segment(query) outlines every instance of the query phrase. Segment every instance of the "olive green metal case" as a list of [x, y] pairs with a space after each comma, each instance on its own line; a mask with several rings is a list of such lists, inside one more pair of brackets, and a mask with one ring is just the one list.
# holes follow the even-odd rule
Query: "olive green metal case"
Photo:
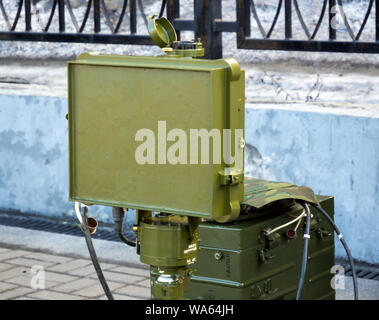
[[[158, 121], [165, 121], [165, 133], [177, 128], [183, 130], [190, 137], [190, 129], [220, 130], [222, 136], [223, 129], [244, 129], [244, 72], [233, 59], [207, 60], [170, 57], [145, 57], [106, 55], [86, 53], [68, 64], [69, 102], [69, 197], [71, 201], [78, 201], [83, 203], [132, 208], [214, 219], [230, 216], [238, 216], [243, 198], [243, 166], [237, 170], [228, 170], [225, 164], [212, 164], [213, 155], [212, 140], [210, 142], [210, 164], [202, 164], [199, 156], [199, 164], [190, 164], [190, 144], [187, 145], [187, 164], [159, 163], [163, 160], [158, 158], [158, 149], [165, 138], [159, 138]], [[155, 134], [155, 164], [137, 164], [135, 157], [136, 150], [142, 142], [136, 140], [136, 134], [141, 129], [147, 129]], [[165, 141], [167, 149], [175, 142]]]
[[[297, 231], [297, 237], [290, 239], [286, 236], [286, 232], [291, 226], [282, 229], [277, 232], [269, 239], [262, 238], [262, 231], [268, 228], [272, 229], [289, 221], [301, 213], [302, 208], [298, 205], [289, 211], [264, 214], [256, 218], [224, 224], [218, 224], [209, 222], [201, 223], [199, 228], [200, 242], [197, 262], [194, 266], [194, 272], [188, 289], [185, 293], [185, 297], [191, 299], [241, 300], [270, 299], [295, 299], [300, 275], [304, 228], [302, 224]], [[311, 207], [312, 218], [308, 260], [302, 299], [308, 300], [325, 299], [335, 299], [335, 291], [332, 287], [331, 282], [334, 275], [331, 271], [334, 264], [334, 234], [333, 230], [326, 220], [315, 210]], [[323, 209], [332, 217], [334, 213], [334, 202], [333, 197], [317, 196]]]

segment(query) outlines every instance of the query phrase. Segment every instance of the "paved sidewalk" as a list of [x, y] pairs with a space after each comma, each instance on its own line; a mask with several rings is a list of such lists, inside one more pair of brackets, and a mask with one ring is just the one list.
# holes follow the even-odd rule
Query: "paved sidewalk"
[[[0, 300], [6, 300], [10, 299], [23, 300], [41, 299], [46, 300], [85, 300], [89, 299], [101, 300], [106, 298], [102, 288], [98, 280], [93, 266], [91, 260], [37, 252], [30, 250], [18, 250], [6, 248], [0, 246]], [[116, 300], [141, 300], [150, 298], [150, 287], [149, 272], [147, 269], [124, 266], [117, 264], [100, 262], [106, 279], [111, 290]], [[43, 281], [38, 281], [41, 277], [40, 270], [44, 270], [45, 282], [45, 289], [39, 289], [38, 286]]]
[[[106, 298], [88, 254], [84, 239], [74, 236], [10, 227], [0, 226], [0, 300], [102, 300]], [[134, 249], [117, 242], [94, 239], [94, 243], [100, 263], [109, 286], [116, 300], [143, 300], [150, 299], [150, 284], [148, 268], [139, 262]], [[379, 281], [362, 279], [358, 279], [361, 300], [379, 300]], [[353, 300], [353, 294], [352, 277], [346, 277], [345, 289], [336, 291], [336, 300]], [[45, 289], [38, 288], [42, 274], [45, 278]], [[126, 266], [125, 261], [130, 262]], [[42, 269], [45, 273], [40, 273]]]

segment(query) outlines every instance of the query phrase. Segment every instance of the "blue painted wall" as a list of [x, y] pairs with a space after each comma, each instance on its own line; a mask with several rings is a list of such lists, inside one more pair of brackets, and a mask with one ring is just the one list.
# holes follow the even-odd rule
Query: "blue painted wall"
[[[345, 237], [355, 258], [372, 263], [379, 263], [379, 118], [356, 117], [323, 113], [305, 112], [252, 108], [248, 108], [246, 112], [246, 141], [255, 152], [259, 152], [262, 159], [257, 171], [263, 178], [292, 182], [299, 185], [307, 185], [319, 194], [335, 196], [335, 220]], [[336, 252], [337, 256], [345, 256], [343, 247], [338, 243]]]
[[[67, 112], [67, 99], [54, 97], [32, 96], [0, 95], [0, 209], [9, 209], [36, 214], [51, 216], [75, 216], [73, 204], [68, 201], [68, 132], [66, 116]], [[91, 214], [100, 220], [111, 222], [111, 211], [108, 207], [91, 207]]]
[[[251, 176], [294, 183], [311, 187], [316, 193], [335, 196], [336, 220], [351, 248], [353, 256], [357, 259], [372, 263], [379, 263], [379, 249], [376, 241], [379, 237], [379, 118], [355, 117], [323, 113], [305, 112], [260, 108], [255, 107], [246, 109], [246, 173]], [[69, 216], [74, 218], [73, 204], [68, 202], [68, 165], [67, 142], [67, 99], [54, 97], [30, 96], [0, 95], [0, 209], [9, 209], [36, 214], [52, 216]], [[92, 215], [105, 222], [111, 222], [110, 208], [95, 206], [90, 209]], [[344, 256], [343, 248], [338, 244], [336, 256]], [[132, 212], [128, 217], [129, 221], [135, 220]]]

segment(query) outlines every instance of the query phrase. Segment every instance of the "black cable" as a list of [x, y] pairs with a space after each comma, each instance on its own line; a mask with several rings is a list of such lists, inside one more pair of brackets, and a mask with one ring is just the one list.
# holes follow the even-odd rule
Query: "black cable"
[[345, 249], [347, 255], [351, 266], [353, 276], [354, 294], [354, 299], [357, 300], [359, 299], [358, 290], [357, 277], [354, 262], [350, 251], [342, 235], [342, 234], [334, 222], [328, 214], [320, 207], [316, 205], [312, 204], [310, 205], [314, 206], [320, 213], [322, 213], [331, 225], [336, 233], [342, 244]]
[[136, 247], [136, 242], [133, 241], [128, 239], [125, 235], [124, 237], [124, 234], [120, 233], [118, 235], [120, 239], [121, 240], [126, 244], [133, 247]]
[[93, 264], [97, 274], [99, 280], [108, 299], [110, 300], [114, 300], [114, 298], [112, 294], [104, 277], [102, 270], [98, 261], [94, 247], [92, 241], [87, 221], [88, 217], [88, 209], [86, 206], [84, 209], [84, 217], [82, 225], [82, 230], [84, 234], [86, 242], [91, 258]]
[[300, 276], [297, 293], [296, 296], [296, 300], [300, 300], [303, 288], [306, 271], [308, 255], [308, 249], [310, 237], [311, 214], [307, 204], [303, 202], [299, 202], [304, 208], [306, 212], [306, 224], [304, 234], [304, 242], [302, 260], [301, 271]]
[[162, 3], [159, 15], [159, 17], [160, 19], [163, 15], [165, 8], [166, 4], [166, 0], [162, 0]]
[[122, 241], [126, 244], [133, 247], [136, 247], [136, 242], [129, 239], [123, 234], [123, 223], [125, 214], [123, 208], [119, 207], [112, 207], [112, 214], [114, 222], [114, 228], [121, 241]]

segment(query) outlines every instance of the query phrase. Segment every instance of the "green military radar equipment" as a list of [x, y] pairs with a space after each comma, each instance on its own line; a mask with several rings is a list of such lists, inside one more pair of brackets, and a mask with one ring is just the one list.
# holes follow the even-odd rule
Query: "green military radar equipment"
[[[201, 164], [209, 160], [196, 155], [198, 149], [191, 150], [189, 142], [184, 151], [191, 157], [178, 165], [170, 163], [169, 155], [166, 151], [166, 137], [176, 130], [188, 137], [195, 136], [194, 129], [198, 129], [195, 143], [204, 143], [202, 133], [217, 129], [216, 134], [226, 129], [230, 130], [232, 140], [235, 129], [244, 129], [244, 73], [233, 59], [214, 60], [190, 59], [204, 55], [200, 42], [177, 41], [175, 31], [167, 19], [152, 17], [149, 22], [149, 30], [153, 39], [165, 52], [165, 56], [153, 57], [111, 56], [92, 53], [82, 55], [75, 61], [69, 63], [69, 92], [70, 200], [81, 202], [87, 205], [96, 204], [137, 209], [137, 222], [135, 226], [137, 237], [137, 249], [141, 256], [141, 261], [152, 265], [152, 297], [157, 298], [179, 298], [183, 293], [183, 285], [187, 283], [191, 269], [185, 270], [196, 262], [199, 218], [221, 221], [227, 221], [238, 217], [243, 196], [243, 167], [236, 168], [218, 161], [210, 164]], [[135, 154], [142, 145], [138, 135], [144, 132], [154, 137], [152, 150], [145, 150], [154, 154], [152, 158], [147, 157], [146, 163], [141, 164]], [[236, 151], [243, 158], [243, 134]], [[216, 157], [212, 149], [209, 156]], [[222, 147], [214, 145], [214, 149]]]
[[[195, 265], [190, 285], [185, 293], [185, 297], [191, 299], [242, 300], [295, 299], [301, 267], [301, 256], [303, 241], [304, 225], [297, 222], [284, 226], [302, 214], [303, 208], [299, 205], [284, 206], [278, 203], [270, 208], [250, 215], [249, 219], [239, 220], [225, 224], [210, 222], [201, 222], [199, 230], [201, 239], [197, 261]], [[311, 300], [320, 299], [335, 299], [335, 292], [331, 285], [331, 281], [335, 275], [331, 273], [331, 268], [334, 264], [334, 243], [333, 230], [328, 224], [316, 211], [312, 209], [311, 240], [308, 255], [307, 278], [302, 295], [303, 299]], [[317, 196], [321, 206], [331, 214], [333, 213], [333, 198]], [[279, 225], [285, 227], [277, 229]]]
[[[96, 53], [85, 53], [68, 64], [69, 98], [69, 199], [79, 204], [112, 206], [114, 210], [115, 228], [122, 241], [135, 247], [142, 262], [151, 266], [151, 298], [156, 299], [246, 299], [267, 298], [272, 299], [294, 297], [300, 280], [299, 288], [303, 287], [306, 259], [304, 254], [310, 234], [317, 233], [319, 238], [310, 248], [310, 283], [305, 284], [306, 298], [334, 298], [334, 291], [330, 286], [330, 269], [334, 263], [334, 243], [333, 230], [325, 226], [318, 215], [312, 222], [307, 203], [315, 206], [322, 205], [329, 213], [333, 213], [332, 199], [316, 197], [311, 189], [290, 184], [263, 181], [244, 177], [245, 73], [234, 59], [205, 60], [197, 59], [205, 54], [200, 40], [178, 41], [175, 30], [167, 19], [154, 16], [149, 19], [148, 28], [151, 38], [165, 53], [156, 57], [104, 55]], [[136, 209], [136, 222], [133, 229], [136, 236], [136, 242], [127, 239], [122, 233], [124, 209]], [[299, 229], [305, 233], [303, 261], [301, 255], [302, 237], [295, 237]], [[98, 275], [107, 293], [107, 287]]]

